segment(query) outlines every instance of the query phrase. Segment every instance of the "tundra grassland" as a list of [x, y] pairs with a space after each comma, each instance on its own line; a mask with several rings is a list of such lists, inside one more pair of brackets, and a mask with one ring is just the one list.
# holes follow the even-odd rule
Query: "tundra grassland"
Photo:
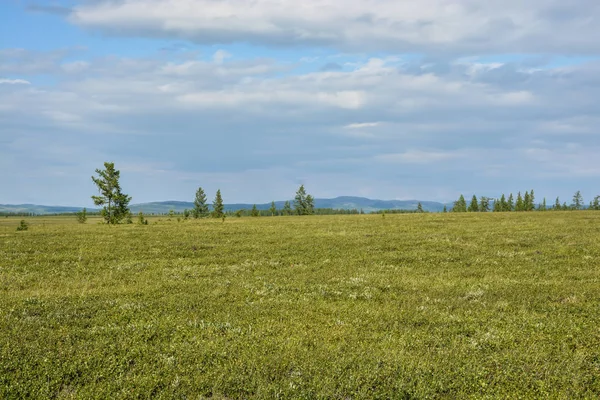
[[149, 225], [105, 226], [92, 217], [83, 226], [72, 217], [28, 217], [29, 231], [16, 232], [20, 218], [0, 218], [0, 399], [25, 398], [333, 398], [450, 398], [600, 398], [600, 212], [569, 212], [370, 215], [343, 216], [232, 218], [217, 220], [167, 221], [167, 217], [151, 218]]

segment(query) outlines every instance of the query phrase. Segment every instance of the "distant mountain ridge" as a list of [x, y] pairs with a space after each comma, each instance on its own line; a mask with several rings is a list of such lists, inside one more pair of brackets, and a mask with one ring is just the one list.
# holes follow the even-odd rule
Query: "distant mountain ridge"
[[[451, 205], [438, 202], [413, 200], [381, 200], [350, 196], [341, 196], [336, 198], [326, 199], [315, 199], [315, 208], [350, 209], [362, 210], [366, 213], [383, 210], [416, 210], [420, 201], [424, 210], [432, 212], [439, 212], [443, 210], [444, 205], [451, 207]], [[45, 214], [72, 213], [80, 211], [83, 207], [57, 206], [49, 206], [29, 204], [7, 205], [0, 204], [0, 213], [22, 213]], [[186, 209], [191, 210], [194, 206], [192, 202], [174, 201], [163, 201], [134, 204], [130, 206], [132, 213], [137, 213], [141, 211], [146, 214], [165, 214], [172, 210], [179, 213]], [[241, 209], [251, 209], [254, 203], [233, 203], [224, 205], [225, 211], [233, 211]], [[271, 203], [255, 204], [259, 210], [266, 210], [270, 208]], [[285, 201], [276, 201], [275, 204], [278, 210], [284, 207]], [[98, 211], [88, 207], [88, 211]], [[289, 201], [293, 208], [293, 200], [289, 200]]]

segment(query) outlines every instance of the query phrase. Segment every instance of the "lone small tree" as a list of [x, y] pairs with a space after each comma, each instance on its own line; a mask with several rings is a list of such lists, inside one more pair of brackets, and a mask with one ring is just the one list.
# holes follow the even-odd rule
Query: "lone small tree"
[[422, 202], [418, 202], [417, 208], [416, 212], [418, 213], [422, 213], [424, 212], [423, 207], [421, 203]]
[[252, 217], [256, 217], [260, 216], [260, 214], [257, 208], [256, 204], [254, 204], [251, 211], [251, 215]]
[[294, 204], [296, 214], [301, 215], [312, 215], [314, 212], [314, 200], [312, 196], [306, 193], [304, 186], [305, 185], [301, 185], [296, 193]]
[[269, 211], [271, 214], [271, 216], [275, 216], [277, 213], [277, 209], [274, 201], [273, 200], [269, 209]]
[[82, 224], [86, 223], [87, 219], [87, 212], [86, 208], [83, 208], [81, 211], [76, 214], [77, 220], [78, 222]]
[[191, 211], [195, 219], [200, 218], [207, 217], [209, 214], [209, 210], [206, 195], [201, 186], [196, 192], [194, 203], [194, 209]]
[[217, 190], [215, 198], [213, 204], [213, 217], [216, 218], [222, 218], [224, 215], [224, 206], [222, 197], [221, 193], [219, 188], [219, 190]]
[[100, 206], [104, 206], [101, 211], [101, 215], [107, 224], [116, 224], [120, 222], [130, 214], [128, 205], [132, 198], [121, 192], [121, 188], [119, 183], [120, 175], [120, 171], [116, 170], [113, 163], [105, 162], [104, 164], [105, 170], [96, 169], [97, 177], [92, 176], [93, 182], [97, 185], [100, 195], [98, 196], [92, 196], [95, 205]]
[[138, 214], [138, 224], [143, 225], [148, 225], [148, 220], [144, 218], [143, 212], [141, 210]]
[[573, 201], [571, 207], [575, 210], [579, 210], [583, 208], [584, 200], [583, 202], [583, 197], [580, 191], [576, 191], [576, 192], [573, 197]]
[[29, 226], [29, 225], [25, 220], [21, 220], [19, 225], [16, 230], [19, 231], [24, 231], [28, 230]]

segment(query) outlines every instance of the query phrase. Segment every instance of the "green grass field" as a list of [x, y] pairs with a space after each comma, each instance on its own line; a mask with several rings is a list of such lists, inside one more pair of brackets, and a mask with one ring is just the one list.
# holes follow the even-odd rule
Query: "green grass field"
[[20, 218], [0, 218], [0, 398], [330, 398], [565, 398], [600, 398], [600, 212], [580, 212], [381, 215], [249, 218], [181, 222], [151, 219], [149, 226], [127, 225], [109, 227], [90, 220], [82, 226], [73, 218], [29, 218], [29, 231], [16, 232]]

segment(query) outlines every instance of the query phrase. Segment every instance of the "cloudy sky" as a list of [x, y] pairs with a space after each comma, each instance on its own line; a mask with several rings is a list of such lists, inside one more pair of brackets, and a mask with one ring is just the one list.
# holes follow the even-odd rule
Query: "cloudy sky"
[[220, 187], [226, 202], [258, 203], [291, 198], [301, 182], [316, 197], [355, 195], [373, 198], [453, 201], [460, 193], [492, 196], [534, 188], [538, 198], [570, 200], [575, 190], [581, 190], [587, 202], [600, 193], [600, 4], [597, 0], [217, 0], [85, 0], [53, 1], [1, 0], [0, 7], [0, 203], [28, 203], [90, 206], [95, 189], [90, 177], [106, 161], [113, 161], [121, 172], [123, 190], [133, 196], [133, 203], [167, 200], [192, 200], [196, 187], [203, 186], [211, 198]]

